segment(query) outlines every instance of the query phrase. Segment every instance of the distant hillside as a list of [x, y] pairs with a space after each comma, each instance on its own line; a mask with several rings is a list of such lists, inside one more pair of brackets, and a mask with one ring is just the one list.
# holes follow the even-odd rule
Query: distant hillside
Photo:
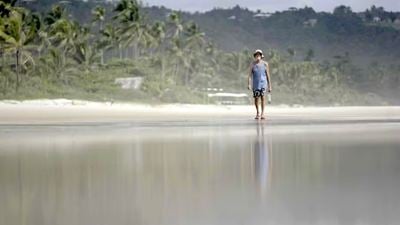
[[[300, 9], [292, 8], [285, 11], [272, 13], [256, 12], [237, 6], [229, 9], [216, 9], [202, 13], [196, 13], [180, 12], [185, 20], [192, 20], [197, 23], [210, 39], [222, 50], [231, 51], [260, 48], [265, 50], [276, 49], [291, 55], [294, 60], [303, 60], [311, 51], [315, 61], [329, 60], [336, 56], [348, 55], [357, 64], [369, 64], [373, 63], [386, 64], [396, 63], [400, 58], [400, 12], [387, 12], [383, 8], [373, 6], [364, 12], [358, 13], [352, 12], [350, 8], [345, 6], [338, 6], [333, 13], [317, 12], [308, 7]], [[44, 0], [39, 3], [28, 4], [27, 7], [37, 11], [47, 11], [52, 3], [59, 2], [68, 2], [67, 6], [73, 17], [80, 21], [90, 21], [91, 11], [95, 5], [101, 4], [101, 1], [91, 1], [85, 2], [77, 0], [66, 1]], [[165, 20], [167, 16], [173, 10], [163, 7], [146, 7], [142, 9], [150, 20]], [[112, 7], [112, 3], [102, 3], [110, 14]]]
[[[294, 58], [302, 60], [310, 49], [314, 54], [316, 59], [322, 60], [341, 55], [349, 54], [356, 62], [368, 64], [372, 62], [391, 63], [397, 62], [400, 58], [400, 13], [388, 12], [381, 8], [373, 7], [365, 12], [359, 13], [352, 12], [350, 8], [343, 6], [337, 7], [333, 13], [319, 13], [310, 8], [297, 9], [293, 8], [287, 11], [272, 13], [255, 12], [237, 6], [231, 9], [216, 9], [203, 13], [182, 13], [185, 19], [194, 21], [199, 24], [201, 28], [220, 48], [230, 51], [242, 50], [244, 48], [253, 49], [257, 48], [266, 49], [276, 49], [286, 52], [290, 51]], [[146, 10], [150, 18], [163, 19], [170, 10], [158, 7], [153, 7]]]

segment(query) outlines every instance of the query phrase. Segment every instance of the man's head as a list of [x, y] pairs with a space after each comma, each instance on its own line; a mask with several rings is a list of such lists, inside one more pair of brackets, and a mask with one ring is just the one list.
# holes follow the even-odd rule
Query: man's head
[[262, 59], [263, 57], [264, 59], [264, 56], [262, 50], [258, 49], [254, 51], [253, 55], [256, 61], [257, 60], [258, 61]]

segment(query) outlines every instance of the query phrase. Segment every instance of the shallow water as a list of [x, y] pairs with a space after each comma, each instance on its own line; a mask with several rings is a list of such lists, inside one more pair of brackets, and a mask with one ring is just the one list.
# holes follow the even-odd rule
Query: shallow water
[[279, 124], [251, 121], [231, 121], [207, 123], [203, 121], [198, 123], [180, 122], [153, 123], [145, 125], [129, 124], [115, 124], [56, 126], [0, 126], [0, 225], [65, 225], [92, 224], [101, 225], [150, 224], [187, 225], [208, 224], [235, 225], [244, 224], [398, 224], [400, 220], [400, 124], [387, 122], [378, 123], [306, 124]]

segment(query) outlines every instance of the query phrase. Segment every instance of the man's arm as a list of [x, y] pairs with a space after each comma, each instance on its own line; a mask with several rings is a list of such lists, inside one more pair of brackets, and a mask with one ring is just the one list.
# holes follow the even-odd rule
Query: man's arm
[[272, 86], [270, 77], [270, 73], [269, 64], [266, 62], [265, 61], [266, 67], [267, 80], [268, 82], [267, 81], [268, 85], [268, 91], [271, 92], [272, 90]]

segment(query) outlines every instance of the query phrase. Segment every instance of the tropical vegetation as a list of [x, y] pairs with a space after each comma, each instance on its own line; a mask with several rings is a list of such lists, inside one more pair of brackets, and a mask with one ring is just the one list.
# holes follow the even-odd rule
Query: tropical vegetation
[[[49, 1], [50, 7], [45, 9], [20, 3], [15, 0], [1, 0], [0, 5], [0, 99], [67, 98], [74, 98], [105, 101], [111, 101], [206, 103], [210, 102], [206, 96], [208, 87], [222, 89], [226, 92], [247, 92], [246, 80], [253, 50], [245, 46], [240, 49], [230, 51], [221, 47], [198, 25], [195, 13], [192, 18], [188, 18], [188, 13], [168, 11], [165, 18], [152, 16], [154, 9], [144, 7], [135, 0], [122, 0], [115, 4], [107, 3], [79, 2], [79, 5], [90, 6], [90, 18], [79, 20], [71, 13], [68, 5]], [[311, 47], [300, 56], [296, 48], [289, 47], [285, 50], [270, 48], [266, 51], [266, 56], [271, 68], [274, 100], [276, 104], [360, 105], [371, 104], [399, 104], [395, 97], [400, 89], [400, 64], [381, 64], [376, 62], [369, 64], [367, 71], [359, 67], [347, 52], [321, 61]], [[114, 82], [117, 77], [143, 77], [143, 83], [140, 90], [123, 90]]]

